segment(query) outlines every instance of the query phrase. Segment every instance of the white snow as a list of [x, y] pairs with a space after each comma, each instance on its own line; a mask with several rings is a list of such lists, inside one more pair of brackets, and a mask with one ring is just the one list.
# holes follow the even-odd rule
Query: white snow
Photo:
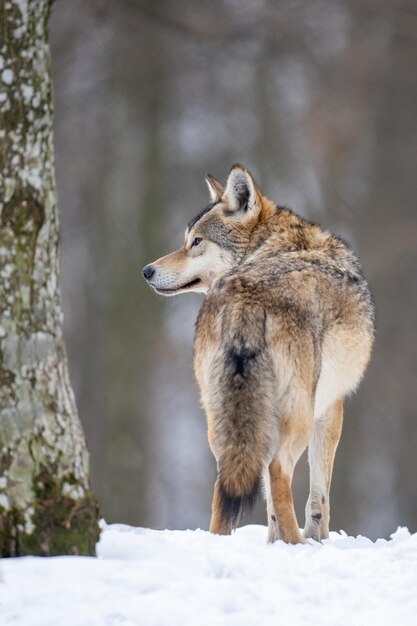
[[412, 535], [404, 528], [397, 529], [390, 541], [379, 539], [375, 543], [364, 537], [349, 537], [344, 533], [335, 533], [322, 545], [318, 544], [291, 546], [278, 542], [272, 545], [266, 545], [266, 528], [261, 526], [245, 526], [229, 537], [214, 536], [204, 531], [157, 531], [120, 525], [105, 526], [97, 548], [98, 558], [72, 557], [3, 559], [1, 563], [0, 620], [2, 626], [270, 626], [328, 625], [333, 626], [409, 626], [417, 624], [417, 533]]

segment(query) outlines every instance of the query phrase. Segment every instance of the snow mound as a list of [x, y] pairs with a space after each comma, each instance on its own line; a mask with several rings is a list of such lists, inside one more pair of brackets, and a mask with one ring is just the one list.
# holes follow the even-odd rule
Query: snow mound
[[158, 531], [119, 525], [104, 525], [97, 549], [98, 558], [73, 557], [5, 559], [1, 562], [0, 605], [0, 622], [2, 626], [160, 626], [266, 626], [279, 624], [297, 626], [316, 624], [333, 626], [402, 625], [417, 625], [417, 533], [412, 535], [406, 528], [399, 528], [388, 541], [379, 538], [375, 543], [364, 537], [348, 537], [345, 532], [333, 533], [323, 545], [317, 544], [291, 546], [280, 542], [270, 545], [266, 544], [266, 528], [262, 526], [245, 526], [229, 537], [214, 536], [204, 531]]

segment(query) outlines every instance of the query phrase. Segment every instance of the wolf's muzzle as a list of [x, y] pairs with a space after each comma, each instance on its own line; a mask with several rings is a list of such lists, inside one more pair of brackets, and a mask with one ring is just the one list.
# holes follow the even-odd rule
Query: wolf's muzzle
[[155, 268], [150, 264], [148, 265], [146, 265], [142, 270], [142, 274], [145, 279], [145, 280], [150, 281], [153, 276], [155, 273]]

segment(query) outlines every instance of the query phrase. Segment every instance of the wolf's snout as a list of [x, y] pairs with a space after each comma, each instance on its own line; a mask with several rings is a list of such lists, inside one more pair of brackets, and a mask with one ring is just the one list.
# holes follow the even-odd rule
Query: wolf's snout
[[150, 281], [153, 276], [155, 273], [155, 269], [151, 264], [147, 265], [142, 269], [142, 274], [145, 279], [145, 280]]

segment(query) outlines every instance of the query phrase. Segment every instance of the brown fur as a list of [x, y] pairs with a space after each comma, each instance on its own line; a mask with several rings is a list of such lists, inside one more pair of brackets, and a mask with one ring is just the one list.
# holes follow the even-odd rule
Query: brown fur
[[311, 470], [310, 495], [306, 510], [305, 536], [320, 540], [328, 536], [330, 484], [335, 451], [340, 437], [344, 397], [356, 388], [369, 360], [374, 334], [372, 301], [356, 257], [344, 242], [286, 209], [277, 207], [261, 193], [249, 172], [241, 166], [233, 166], [225, 188], [211, 177], [207, 179], [213, 203], [189, 224], [183, 248], [147, 266], [153, 273], [149, 281], [156, 291], [169, 295], [186, 291], [202, 291], [207, 294], [197, 321], [194, 349], [194, 367], [208, 421], [210, 447], [217, 461], [218, 472], [213, 501], [211, 532], [226, 533], [237, 524], [242, 510], [252, 505], [262, 476], [265, 484], [270, 541], [280, 538], [291, 543], [303, 541], [296, 521], [291, 492], [292, 473], [297, 460], [308, 445]]

